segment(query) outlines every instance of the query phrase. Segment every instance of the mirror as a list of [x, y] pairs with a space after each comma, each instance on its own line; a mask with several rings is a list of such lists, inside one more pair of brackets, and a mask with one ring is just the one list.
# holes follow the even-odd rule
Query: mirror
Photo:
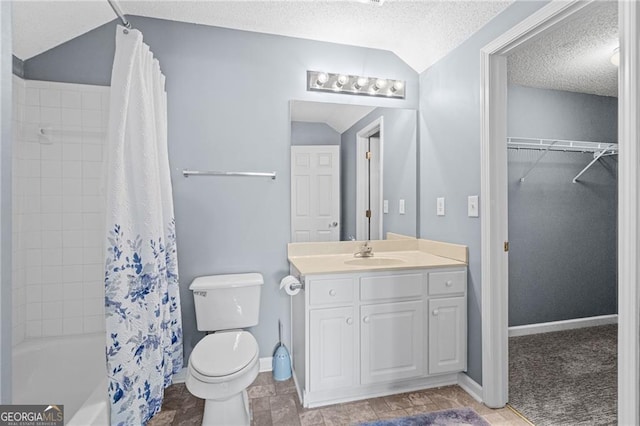
[[416, 154], [417, 128], [417, 110], [292, 100], [290, 104], [291, 150], [291, 242], [385, 239], [389, 232], [416, 237], [417, 223], [417, 158]]

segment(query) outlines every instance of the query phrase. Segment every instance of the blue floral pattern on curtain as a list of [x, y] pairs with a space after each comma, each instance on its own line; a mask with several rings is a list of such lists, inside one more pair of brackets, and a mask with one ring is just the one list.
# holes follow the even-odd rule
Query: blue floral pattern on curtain
[[172, 375], [182, 370], [183, 352], [175, 226], [167, 146], [166, 99], [163, 76], [158, 63], [142, 40], [142, 34], [134, 28], [125, 33], [119, 25], [116, 37], [116, 51], [112, 73], [106, 185], [107, 197], [107, 234], [105, 270], [106, 348], [111, 423], [115, 425], [144, 425], [161, 409], [165, 387], [172, 383]]

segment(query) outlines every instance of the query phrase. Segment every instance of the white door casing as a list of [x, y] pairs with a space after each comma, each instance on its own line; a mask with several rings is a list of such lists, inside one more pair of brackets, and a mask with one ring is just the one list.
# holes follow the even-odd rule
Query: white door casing
[[340, 181], [339, 146], [335, 145], [291, 146], [291, 242], [340, 241]]
[[[383, 221], [382, 217], [383, 195], [383, 162], [384, 132], [383, 117], [379, 117], [356, 134], [356, 240], [383, 239]], [[369, 138], [378, 133], [379, 137], [371, 138], [372, 148], [371, 164], [372, 170], [370, 181], [368, 177], [366, 154], [369, 143]], [[371, 237], [367, 238], [366, 233], [368, 222], [365, 215], [369, 202], [368, 196], [371, 190], [371, 208], [372, 212], [371, 231]]]

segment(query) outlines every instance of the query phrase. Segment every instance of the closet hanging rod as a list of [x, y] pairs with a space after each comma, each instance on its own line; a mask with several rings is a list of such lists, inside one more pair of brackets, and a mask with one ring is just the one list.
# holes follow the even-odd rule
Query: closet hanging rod
[[215, 171], [204, 171], [188, 170], [184, 169], [182, 173], [184, 177], [195, 176], [223, 176], [246, 177], [269, 177], [274, 180], [276, 179], [276, 172], [237, 172]]
[[125, 18], [124, 14], [121, 9], [116, 0], [107, 0], [110, 6], [121, 21], [123, 25], [124, 26], [129, 29], [131, 29], [131, 25], [129, 21]]
[[599, 153], [606, 148], [608, 154], [616, 154], [618, 150], [618, 143], [604, 142], [578, 141], [572, 140], [550, 139], [515, 137], [507, 137], [507, 149], [522, 149], [546, 151], [582, 152]]

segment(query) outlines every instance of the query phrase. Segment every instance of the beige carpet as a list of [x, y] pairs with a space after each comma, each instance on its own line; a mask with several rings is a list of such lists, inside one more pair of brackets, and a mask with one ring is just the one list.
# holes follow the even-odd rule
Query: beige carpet
[[617, 325], [604, 326], [509, 338], [509, 403], [537, 426], [584, 425], [612, 425], [617, 423], [616, 407], [617, 401]]

